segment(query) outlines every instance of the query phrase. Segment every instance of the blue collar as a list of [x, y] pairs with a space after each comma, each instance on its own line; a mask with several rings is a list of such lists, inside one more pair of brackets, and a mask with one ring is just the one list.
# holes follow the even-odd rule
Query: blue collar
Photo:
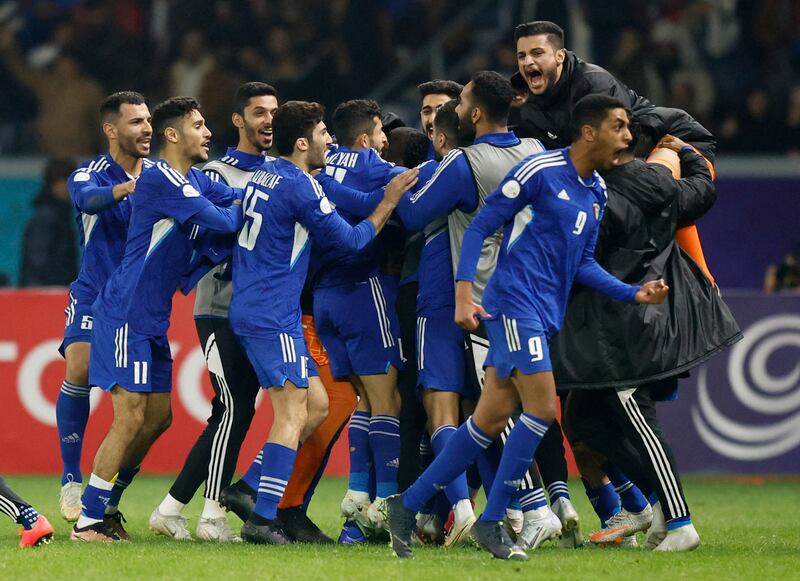
[[475, 144], [482, 143], [490, 143], [494, 145], [505, 146], [510, 146], [519, 144], [520, 142], [519, 138], [515, 135], [513, 131], [507, 131], [509, 132], [490, 133], [484, 134], [476, 138], [474, 142]]
[[[108, 173], [116, 179], [124, 181], [128, 181], [132, 179], [127, 173], [113, 158], [110, 152], [103, 155], [109, 164]], [[143, 164], [142, 170], [143, 172], [145, 168]], [[142, 163], [144, 164], [144, 160]]]
[[225, 163], [246, 171], [253, 171], [259, 168], [265, 161], [265, 154], [251, 154], [243, 152], [234, 147], [230, 147], [226, 149], [226, 154], [220, 159]]

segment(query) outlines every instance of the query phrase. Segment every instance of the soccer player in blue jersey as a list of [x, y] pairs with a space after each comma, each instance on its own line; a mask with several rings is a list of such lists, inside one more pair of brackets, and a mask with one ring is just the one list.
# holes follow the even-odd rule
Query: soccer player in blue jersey
[[138, 467], [151, 446], [171, 423], [172, 360], [166, 333], [169, 323], [173, 295], [190, 260], [194, 235], [200, 227], [219, 232], [235, 232], [242, 223], [239, 196], [241, 192], [212, 180], [191, 165], [207, 160], [211, 133], [206, 127], [196, 99], [176, 96], [158, 105], [152, 113], [155, 137], [162, 141], [162, 159], [142, 174], [137, 182], [128, 235], [121, 264], [113, 273], [93, 304], [92, 353], [89, 372], [89, 380], [111, 394], [115, 418], [95, 456], [92, 475], [82, 497], [82, 510], [71, 536], [72, 540], [109, 542], [121, 540], [119, 535], [103, 522], [104, 510], [121, 467]]
[[[78, 213], [78, 222], [83, 250], [81, 269], [77, 278], [70, 286], [64, 337], [60, 350], [66, 361], [66, 375], [56, 402], [56, 416], [63, 470], [59, 503], [62, 518], [73, 523], [80, 515], [82, 479], [80, 464], [84, 434], [90, 412], [88, 375], [91, 333], [93, 324], [92, 304], [109, 277], [121, 261], [127, 233], [131, 207], [128, 197], [134, 190], [137, 178], [150, 163], [145, 158], [149, 155], [152, 133], [149, 110], [144, 97], [139, 93], [128, 91], [111, 94], [105, 99], [100, 110], [103, 131], [109, 144], [109, 152], [83, 163], [70, 177], [68, 183], [69, 192]], [[124, 472], [120, 477], [108, 508], [109, 523], [121, 529], [121, 516], [116, 510], [121, 492], [132, 475]]]
[[[206, 426], [189, 453], [182, 469], [166, 496], [151, 515], [150, 526], [157, 533], [180, 540], [191, 539], [183, 511], [201, 484], [205, 482], [203, 509], [195, 531], [201, 540], [242, 541], [237, 533], [231, 530], [220, 502], [223, 489], [230, 484], [239, 452], [255, 412], [254, 403], [259, 390], [258, 380], [229, 324], [228, 311], [232, 293], [232, 281], [218, 278], [228, 266], [227, 260], [205, 275], [196, 285], [194, 313], [195, 325], [205, 357], [214, 394], [211, 415]], [[278, 106], [277, 90], [270, 85], [259, 82], [248, 82], [237, 88], [232, 123], [238, 128], [239, 140], [236, 147], [229, 147], [223, 157], [204, 166], [202, 171], [213, 180], [238, 188], [244, 188], [251, 177], [267, 158], [265, 154], [273, 143], [272, 118]], [[226, 235], [224, 249], [232, 251], [234, 235]]]
[[[511, 170], [466, 231], [456, 279], [456, 321], [470, 331], [484, 320], [490, 343], [486, 364], [486, 384], [474, 414], [462, 425], [430, 467], [404, 494], [391, 498], [389, 505], [393, 550], [399, 557], [411, 557], [410, 540], [418, 507], [442, 486], [448, 484], [495, 439], [518, 404], [522, 404], [523, 412], [507, 440], [484, 513], [472, 529], [473, 537], [496, 558], [526, 560], [528, 556], [512, 542], [499, 522], [531, 462], [536, 448], [555, 416], [556, 394], [547, 341], [557, 332], [563, 320], [566, 301], [574, 281], [629, 303], [660, 304], [669, 290], [663, 280], [651, 281], [639, 287], [622, 283], [603, 270], [594, 260], [594, 248], [606, 198], [605, 185], [596, 170], [611, 167], [629, 144], [628, 113], [620, 100], [602, 95], [590, 95], [576, 105], [572, 115], [576, 138], [570, 148], [530, 156]], [[483, 241], [503, 226], [502, 248], [497, 268], [487, 286], [482, 307], [473, 302], [472, 285]]]
[[[399, 427], [400, 400], [397, 383], [402, 356], [399, 341], [399, 324], [396, 313], [397, 279], [381, 272], [385, 240], [384, 236], [357, 253], [324, 240], [315, 240], [313, 249], [314, 263], [314, 316], [319, 336], [329, 355], [333, 376], [339, 378], [349, 377], [359, 393], [359, 402], [351, 423], [361, 437], [351, 442], [351, 483], [341, 505], [342, 515], [348, 520], [358, 519], [375, 527], [383, 527], [384, 519], [381, 514], [386, 497], [396, 493], [400, 450]], [[388, 144], [382, 128], [381, 110], [374, 101], [354, 100], [339, 104], [331, 120], [339, 144], [331, 148], [326, 157], [325, 174], [342, 185], [366, 192], [385, 186], [392, 178], [406, 170], [382, 159], [379, 154]], [[369, 484], [370, 462], [375, 472], [376, 489], [374, 502], [370, 503]], [[352, 224], [358, 222], [363, 216], [343, 210], [340, 215]]]
[[275, 416], [268, 439], [262, 450], [261, 473], [255, 509], [242, 529], [243, 540], [254, 543], [285, 544], [289, 542], [276, 519], [278, 506], [291, 475], [298, 445], [324, 420], [328, 405], [327, 395], [310, 358], [301, 323], [300, 293], [305, 283], [309, 260], [308, 238], [330, 241], [353, 252], [363, 249], [384, 226], [400, 197], [416, 180], [416, 169], [400, 177], [387, 188], [385, 197], [369, 218], [353, 226], [339, 216], [309, 172], [325, 167], [325, 151], [332, 141], [323, 122], [324, 109], [316, 103], [290, 101], [279, 108], [273, 119], [275, 145], [281, 157], [262, 166], [247, 185], [244, 203], [245, 224], [240, 233], [233, 257], [234, 290], [230, 310], [230, 323], [241, 341], [263, 388], [268, 389]]

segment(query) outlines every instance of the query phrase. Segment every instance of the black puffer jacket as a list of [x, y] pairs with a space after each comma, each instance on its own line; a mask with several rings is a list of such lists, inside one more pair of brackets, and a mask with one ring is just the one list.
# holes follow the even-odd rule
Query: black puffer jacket
[[620, 303], [584, 287], [574, 286], [561, 330], [550, 347], [558, 389], [624, 387], [644, 384], [680, 374], [704, 361], [741, 338], [740, 330], [728, 308], [698, 266], [675, 242], [676, 229], [702, 216], [714, 203], [716, 195], [704, 158], [688, 150], [680, 153], [683, 180], [674, 180], [666, 167], [636, 160], [604, 173], [609, 197], [597, 243], [596, 256], [599, 263], [613, 275], [630, 284], [637, 284], [663, 277], [671, 290], [663, 305], [631, 305]]
[[[530, 94], [524, 105], [512, 109], [509, 124], [518, 137], [533, 137], [541, 140], [547, 149], [566, 147], [572, 142], [570, 125], [572, 108], [583, 97], [589, 94], [605, 94], [619, 98], [630, 108], [641, 125], [640, 151], [647, 153], [665, 134], [672, 134], [693, 145], [712, 163], [715, 157], [716, 141], [710, 132], [683, 110], [655, 106], [646, 99], [627, 87], [602, 67], [583, 61], [569, 50], [558, 82], [543, 95], [538, 96]], [[528, 89], [525, 80], [517, 73], [511, 77], [513, 86]]]

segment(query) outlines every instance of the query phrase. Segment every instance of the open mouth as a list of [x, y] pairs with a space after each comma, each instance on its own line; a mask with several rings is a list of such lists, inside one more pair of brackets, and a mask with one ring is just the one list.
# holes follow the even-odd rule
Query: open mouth
[[208, 152], [210, 148], [210, 141], [206, 141], [202, 143], [201, 146], [206, 152]]
[[259, 130], [258, 132], [260, 136], [266, 139], [270, 139], [270, 141], [273, 137], [273, 131], [271, 127], [267, 127], [269, 128], [264, 128]]
[[531, 69], [525, 72], [525, 76], [530, 87], [534, 90], [543, 89], [545, 85], [545, 81], [544, 76], [541, 71], [535, 69]]

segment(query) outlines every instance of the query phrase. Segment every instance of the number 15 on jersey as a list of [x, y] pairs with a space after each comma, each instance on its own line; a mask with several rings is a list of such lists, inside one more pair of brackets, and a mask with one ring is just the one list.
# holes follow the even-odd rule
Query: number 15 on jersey
[[238, 244], [242, 247], [248, 250], [253, 250], [262, 225], [262, 214], [256, 211], [256, 206], [259, 200], [267, 201], [270, 196], [266, 193], [261, 191], [252, 184], [249, 184], [245, 191], [243, 206], [246, 221], [241, 230], [238, 237]]

